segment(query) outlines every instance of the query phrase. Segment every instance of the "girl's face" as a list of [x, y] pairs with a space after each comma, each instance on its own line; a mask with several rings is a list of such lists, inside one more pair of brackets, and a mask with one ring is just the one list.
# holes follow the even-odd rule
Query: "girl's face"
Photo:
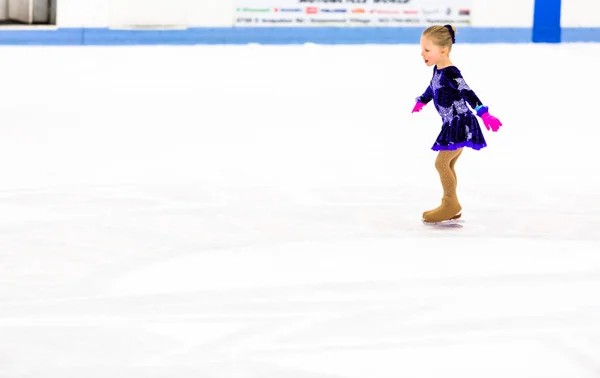
[[421, 55], [424, 60], [425, 64], [429, 67], [438, 64], [442, 59], [447, 59], [448, 55], [448, 49], [445, 47], [441, 47], [434, 44], [428, 37], [422, 36], [420, 40], [421, 49], [422, 49]]

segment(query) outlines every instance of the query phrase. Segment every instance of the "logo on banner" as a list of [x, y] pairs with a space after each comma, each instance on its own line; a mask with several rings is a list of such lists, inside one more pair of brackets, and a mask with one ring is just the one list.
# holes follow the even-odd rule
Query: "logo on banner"
[[298, 8], [276, 8], [275, 7], [274, 12], [291, 13], [301, 13], [302, 11], [302, 9]]
[[237, 8], [236, 11], [239, 12], [251, 12], [264, 13], [269, 12], [272, 10], [269, 8]]
[[370, 13], [386, 15], [391, 14], [401, 14], [402, 12], [403, 11], [395, 10], [371, 10]]

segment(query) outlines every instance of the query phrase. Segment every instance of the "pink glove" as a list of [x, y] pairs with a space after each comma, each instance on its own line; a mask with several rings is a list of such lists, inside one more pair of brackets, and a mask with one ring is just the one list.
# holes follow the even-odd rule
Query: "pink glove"
[[491, 130], [493, 132], [497, 132], [502, 124], [497, 118], [493, 116], [486, 112], [480, 116], [483, 121], [485, 126], [486, 126], [487, 130]]
[[426, 104], [419, 102], [417, 102], [414, 107], [412, 111], [412, 113], [417, 112], [419, 112]]

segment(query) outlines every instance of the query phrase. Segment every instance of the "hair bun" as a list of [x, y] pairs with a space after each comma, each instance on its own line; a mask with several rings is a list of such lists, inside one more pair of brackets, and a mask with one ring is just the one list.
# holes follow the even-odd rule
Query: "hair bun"
[[447, 24], [443, 26], [449, 31], [449, 32], [452, 38], [452, 43], [454, 44], [456, 42], [455, 39], [455, 34], [454, 29], [451, 25]]

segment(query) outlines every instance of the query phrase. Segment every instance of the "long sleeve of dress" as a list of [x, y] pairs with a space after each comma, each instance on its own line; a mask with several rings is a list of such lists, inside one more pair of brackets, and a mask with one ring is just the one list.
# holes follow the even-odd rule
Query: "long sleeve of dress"
[[483, 104], [475, 93], [467, 84], [460, 71], [455, 67], [448, 67], [452, 68], [448, 73], [449, 82], [452, 87], [458, 91], [460, 95], [471, 107], [473, 109]]
[[428, 86], [425, 92], [420, 96], [416, 98], [416, 101], [419, 102], [426, 104], [432, 100], [434, 95], [433, 91], [431, 88], [431, 86]]

